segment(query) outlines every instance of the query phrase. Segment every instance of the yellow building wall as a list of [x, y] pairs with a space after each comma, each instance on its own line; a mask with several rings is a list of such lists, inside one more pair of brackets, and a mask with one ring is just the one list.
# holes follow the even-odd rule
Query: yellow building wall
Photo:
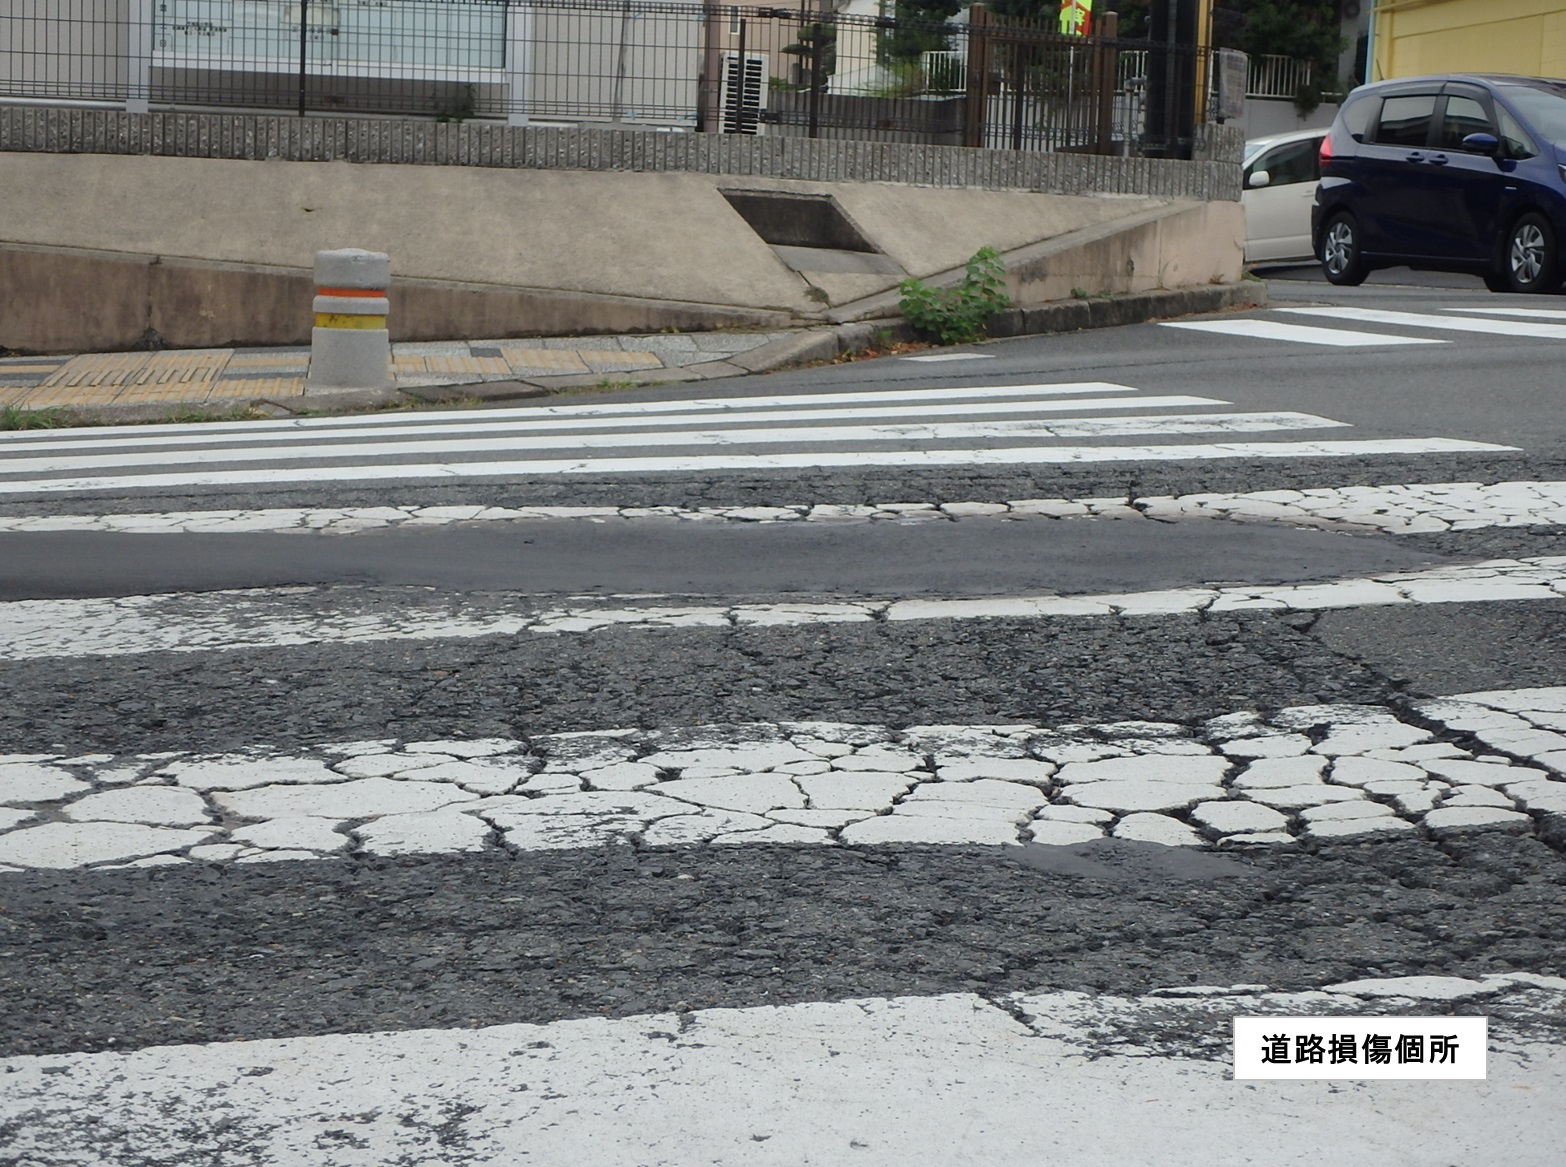
[[1566, 78], [1566, 4], [1559, 0], [1378, 0], [1374, 10], [1374, 80], [1438, 73], [1491, 72]]

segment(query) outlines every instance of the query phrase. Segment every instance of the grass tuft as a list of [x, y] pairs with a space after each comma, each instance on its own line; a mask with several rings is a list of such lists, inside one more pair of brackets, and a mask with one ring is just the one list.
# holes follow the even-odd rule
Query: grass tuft
[[0, 431], [66, 428], [74, 424], [74, 418], [67, 410], [56, 407], [37, 409], [28, 409], [13, 405], [0, 406]]

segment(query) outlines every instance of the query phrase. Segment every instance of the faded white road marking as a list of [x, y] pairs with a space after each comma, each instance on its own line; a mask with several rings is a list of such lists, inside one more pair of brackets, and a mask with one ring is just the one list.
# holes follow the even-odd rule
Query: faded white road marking
[[[1400, 1167], [1494, 1162], [1498, 1147], [1512, 1167], [1555, 1167], [1566, 1135], [1566, 1052], [1548, 1037], [1550, 1013], [1566, 1007], [1566, 980], [1522, 975], [1389, 978], [1275, 993], [1264, 986], [1175, 986], [1140, 997], [1064, 992], [887, 997], [459, 1029], [347, 1034], [12, 1058], [0, 1063], [1, 1111], [19, 1161], [31, 1163], [264, 1162], [282, 1167], [551, 1163], [796, 1165], [852, 1163], [870, 1167], [947, 1167], [955, 1163], [1049, 1163], [1054, 1167], [1147, 1162], [1151, 1146], [1161, 1167], [1228, 1167], [1263, 1161], [1274, 1167], [1311, 1167], [1324, 1162]], [[1469, 1082], [1301, 1081], [1239, 1089], [1231, 1079], [1231, 1018], [1239, 1015], [1336, 1016], [1384, 1012], [1388, 998], [1432, 1014], [1456, 999], [1490, 1017], [1489, 1079]]]
[[965, 449], [861, 450], [786, 453], [529, 460], [525, 461], [361, 464], [332, 466], [283, 466], [251, 470], [217, 469], [205, 471], [86, 477], [0, 480], [0, 495], [43, 494], [309, 482], [375, 481], [496, 477], [649, 474], [727, 470], [758, 471], [844, 467], [889, 466], [1045, 465], [1129, 462], [1190, 461], [1272, 458], [1326, 458], [1517, 451], [1517, 447], [1445, 438], [1208, 443], [1123, 446], [1037, 446]]
[[[910, 419], [1053, 413], [1086, 410], [1154, 409], [1231, 404], [1223, 400], [1185, 394], [1128, 398], [1053, 397], [1042, 400], [1006, 400], [980, 404], [963, 403], [727, 412], [687, 413], [576, 419], [512, 414], [431, 425], [415, 419], [402, 426], [383, 426], [364, 432], [365, 450], [406, 449], [406, 444], [373, 445], [367, 439], [415, 437], [448, 439], [465, 433], [525, 435], [588, 432], [601, 429], [632, 429], [656, 435], [660, 426], [736, 426], [767, 422], [855, 421], [876, 418]], [[187, 426], [182, 434], [163, 434], [144, 439], [130, 434], [108, 440], [85, 437], [70, 440], [46, 439], [0, 447], [8, 460], [0, 463], [0, 472], [9, 472], [11, 454], [93, 449], [116, 453], [137, 449], [188, 446], [218, 450], [239, 448], [247, 444], [321, 442], [323, 438], [350, 439], [360, 434], [295, 430], [229, 434], [216, 439], [204, 435], [205, 426]], [[350, 450], [362, 448], [342, 440], [335, 446], [322, 446], [307, 453], [313, 457], [325, 450]], [[174, 451], [157, 455], [164, 460], [184, 456]], [[518, 448], [522, 443], [503, 443], [500, 448]]]
[[1489, 316], [1532, 318], [1566, 321], [1566, 309], [1486, 307], [1468, 307], [1448, 308], [1444, 311], [1478, 314]]
[[[566, 419], [622, 417], [643, 418], [671, 413], [718, 412], [738, 419], [751, 411], [826, 406], [884, 405], [890, 403], [971, 402], [1002, 401], [1043, 396], [1136, 393], [1136, 388], [1113, 383], [1079, 382], [911, 390], [900, 388], [886, 390], [813, 393], [776, 396], [740, 396], [632, 402], [616, 401], [569, 405], [518, 406], [498, 409], [426, 411], [337, 417], [202, 423], [196, 433], [276, 434], [299, 430], [310, 431], [388, 427], [407, 424], [412, 418], [433, 425], [515, 420], [520, 417]], [[189, 423], [93, 427], [89, 438], [144, 438], [151, 435], [185, 435], [193, 432]], [[75, 441], [83, 432], [75, 429], [52, 434], [29, 431], [0, 432], [0, 449], [16, 442]]]
[[917, 356], [907, 356], [899, 359], [916, 362], [934, 363], [978, 359], [993, 359], [994, 354], [980, 353], [952, 353], [950, 354], [933, 354]]
[[1193, 331], [1253, 339], [1276, 340], [1336, 347], [1369, 347], [1431, 344], [1447, 342], [1428, 338], [1413, 338], [1343, 329], [1316, 328], [1260, 319], [1236, 319], [1222, 321], [1166, 322], [1161, 326]]
[[0, 532], [237, 533], [293, 533], [354, 534], [400, 527], [422, 528], [492, 522], [677, 520], [742, 524], [960, 521], [979, 517], [1007, 521], [1089, 518], [1177, 520], [1192, 518], [1214, 518], [1320, 527], [1368, 529], [1401, 534], [1502, 527], [1566, 525], [1566, 482], [1518, 482], [1493, 484], [1438, 483], [1119, 498], [1031, 499], [985, 502], [684, 507], [545, 506], [495, 507], [468, 505], [284, 508], [48, 515], [0, 515]]
[[[865, 425], [826, 425], [607, 433], [517, 433], [504, 437], [426, 437], [408, 441], [292, 445], [285, 447], [227, 447], [142, 451], [108, 448], [90, 455], [16, 457], [0, 462], [0, 474], [54, 474], [115, 468], [165, 465], [174, 460], [186, 465], [217, 465], [313, 459], [408, 457], [550, 450], [642, 449], [668, 447], [794, 446], [819, 443], [956, 441], [988, 438], [1027, 439], [1114, 437], [1133, 435], [1237, 433], [1348, 427], [1346, 423], [1292, 411], [1245, 413], [1181, 414], [1097, 418], [1091, 417]], [[1152, 407], [1190, 404], [1187, 398], [1156, 398], [1146, 403]]]
[[[762, 723], [543, 735], [526, 742], [506, 739], [336, 742], [291, 755], [256, 746], [227, 755], [0, 756], [0, 870], [272, 861], [374, 855], [641, 846], [801, 844], [1065, 845], [1111, 837], [1177, 846], [1256, 846], [1486, 830], [1533, 834], [1535, 816], [1566, 815], [1566, 737], [1560, 732], [1566, 689], [1526, 689], [1464, 695], [1418, 703], [1409, 717], [1366, 705], [1325, 705], [1231, 714], [1196, 724], [1127, 722], [1053, 728], [1030, 724], [889, 726], [823, 722]], [[1481, 743], [1476, 751], [1442, 739], [1460, 736]]]
[[1177, 588], [1138, 593], [761, 604], [700, 604], [683, 597], [639, 597], [616, 608], [618, 597], [584, 598], [580, 604], [559, 607], [523, 596], [481, 607], [454, 598], [422, 608], [410, 603], [390, 611], [328, 607], [339, 594], [330, 588], [255, 589], [166, 596], [16, 601], [0, 604], [0, 661], [123, 655], [157, 651], [190, 652], [294, 645], [440, 639], [590, 631], [612, 627], [647, 629], [913, 620], [1170, 614], [1209, 611], [1290, 611], [1404, 604], [1558, 600], [1566, 593], [1566, 556], [1484, 562], [1315, 583]]
[[1359, 323], [1378, 324], [1537, 339], [1566, 339], [1566, 324], [1533, 323], [1519, 320], [1487, 319], [1470, 319], [1462, 317], [1356, 307], [1329, 307], [1278, 308], [1282, 312], [1300, 316], [1342, 319]]

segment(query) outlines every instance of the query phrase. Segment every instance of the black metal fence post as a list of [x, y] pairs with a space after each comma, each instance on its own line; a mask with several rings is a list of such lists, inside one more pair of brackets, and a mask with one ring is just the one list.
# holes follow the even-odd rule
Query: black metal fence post
[[306, 100], [307, 60], [309, 0], [300, 0], [299, 8], [300, 26], [298, 88], [298, 115], [301, 119], [306, 116]]
[[823, 33], [823, 26], [818, 23], [813, 26], [810, 60], [810, 79], [808, 137], [814, 139], [818, 137], [819, 127], [820, 97], [823, 86], [821, 74], [823, 49], [822, 43]]

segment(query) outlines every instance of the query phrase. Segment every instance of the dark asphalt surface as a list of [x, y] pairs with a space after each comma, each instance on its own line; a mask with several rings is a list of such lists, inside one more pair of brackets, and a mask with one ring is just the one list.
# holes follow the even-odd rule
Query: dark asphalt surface
[[1133, 993], [1170, 985], [1260, 983], [1297, 990], [1368, 975], [1475, 975], [1516, 970], [1566, 973], [1561, 937], [1566, 934], [1566, 857], [1533, 839], [1489, 835], [1441, 847], [1410, 841], [1341, 845], [1300, 853], [1272, 849], [1173, 865], [1156, 845], [1092, 844], [1068, 850], [1099, 858], [1097, 875], [1076, 875], [1058, 849], [942, 848], [853, 849], [755, 846], [693, 850], [610, 848], [581, 852], [439, 857], [198, 870], [43, 874], [3, 884], [0, 1055], [407, 1028], [468, 1026], [888, 995], [1069, 989]]
[[[1566, 600], [1313, 612], [828, 624], [794, 627], [624, 630], [424, 642], [407, 641], [17, 662], [1, 665], [0, 739], [20, 749], [89, 752], [213, 751], [378, 737], [515, 736], [583, 730], [799, 719], [895, 724], [1025, 721], [1047, 724], [1124, 719], [1192, 721], [1244, 709], [1340, 701], [1367, 702], [1506, 686], [1566, 685]], [[388, 589], [359, 594], [367, 607], [439, 605], [436, 596]], [[321, 591], [298, 601], [333, 607], [340, 596]]]
[[1069, 592], [1177, 587], [1213, 581], [1294, 582], [1428, 566], [1444, 558], [1385, 536], [1219, 522], [1168, 523], [966, 519], [909, 523], [712, 523], [646, 520], [603, 524], [575, 521], [516, 522], [455, 529], [378, 531], [349, 536], [297, 534], [252, 535], [56, 533], [10, 533], [0, 571], [0, 601], [63, 596], [112, 596], [296, 584], [412, 585], [460, 591], [514, 590], [526, 593], [661, 593], [735, 595], [802, 593], [881, 596], [1014, 594], [1042, 589]]

